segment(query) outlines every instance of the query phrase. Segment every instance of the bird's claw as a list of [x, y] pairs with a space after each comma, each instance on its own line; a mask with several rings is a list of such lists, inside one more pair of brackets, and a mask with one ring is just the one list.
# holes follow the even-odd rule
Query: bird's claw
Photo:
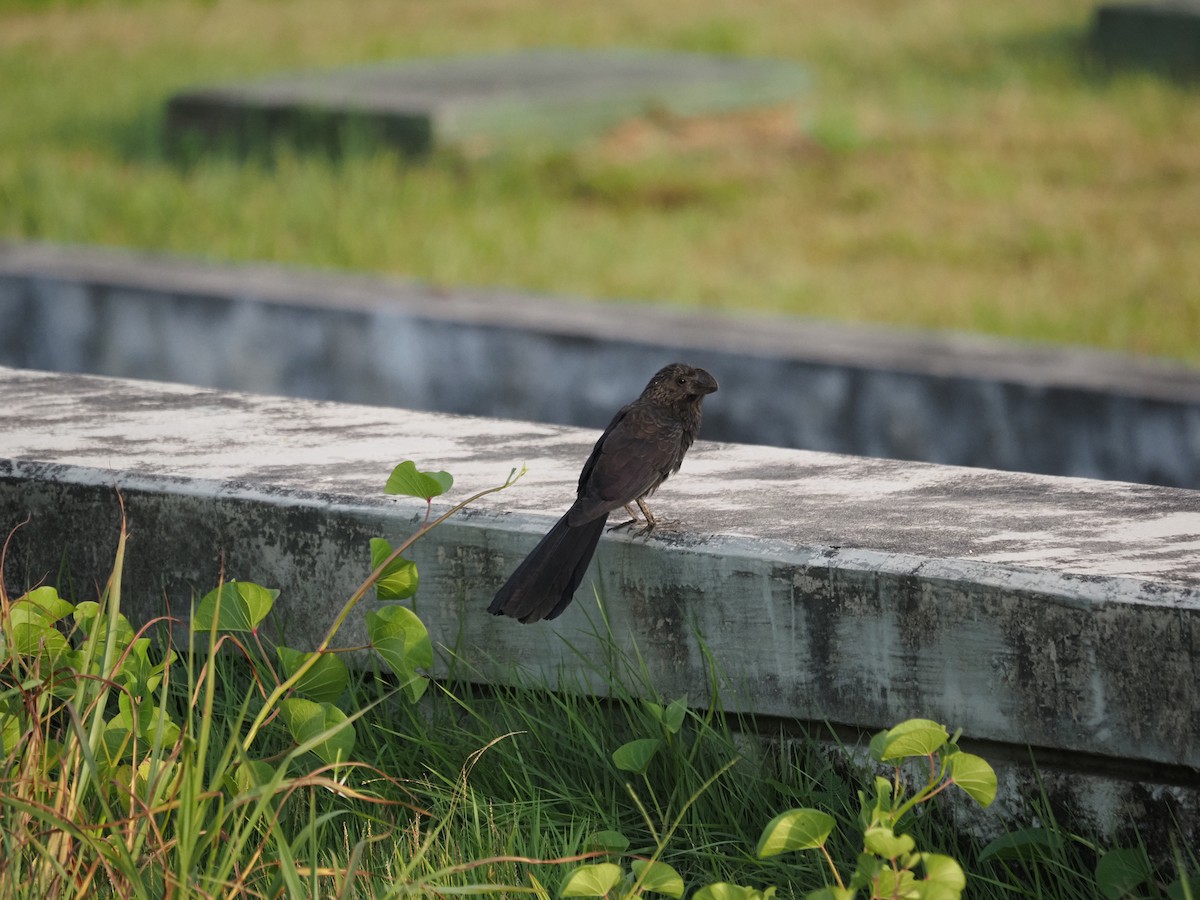
[[629, 528], [632, 526], [640, 526], [631, 531], [632, 536], [637, 537], [643, 537], [648, 536], [650, 532], [656, 528], [659, 523], [655, 522], [644, 522], [636, 517], [608, 528], [608, 532]]

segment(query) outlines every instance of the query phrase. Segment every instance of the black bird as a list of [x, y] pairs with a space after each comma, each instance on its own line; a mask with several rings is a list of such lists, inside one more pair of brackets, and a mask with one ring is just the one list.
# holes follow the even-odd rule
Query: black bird
[[670, 475], [678, 470], [701, 425], [702, 398], [718, 389], [717, 379], [703, 369], [675, 362], [657, 372], [637, 399], [620, 409], [598, 440], [580, 474], [576, 501], [517, 568], [495, 596], [487, 611], [512, 617], [525, 624], [559, 616], [570, 603], [581, 582], [603, 532], [610, 512], [623, 506], [632, 518], [618, 528], [638, 522], [632, 504], [636, 503], [644, 517], [647, 532], [657, 524], [644, 500]]

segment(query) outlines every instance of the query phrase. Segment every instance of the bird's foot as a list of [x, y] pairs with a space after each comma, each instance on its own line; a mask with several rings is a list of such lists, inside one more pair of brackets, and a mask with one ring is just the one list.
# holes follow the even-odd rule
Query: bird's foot
[[660, 532], [675, 532], [684, 524], [684, 520], [680, 519], [657, 519], [651, 527]]
[[631, 535], [635, 537], [645, 537], [661, 524], [672, 524], [670, 523], [661, 523], [657, 521], [645, 522], [637, 518], [633, 518], [629, 520], [610, 527], [606, 530], [611, 531], [622, 529], [631, 529]]
[[643, 523], [641, 527], [637, 529], [633, 532], [633, 536], [638, 537], [648, 537], [651, 531], [653, 531], [659, 524], [655, 521], [648, 521], [650, 522]]

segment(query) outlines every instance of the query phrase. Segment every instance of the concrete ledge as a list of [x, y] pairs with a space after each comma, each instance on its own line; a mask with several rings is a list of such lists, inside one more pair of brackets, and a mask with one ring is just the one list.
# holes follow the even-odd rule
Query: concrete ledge
[[0, 365], [177, 381], [213, 387], [600, 427], [666, 358], [685, 358], [721, 374], [721, 399], [706, 414], [706, 435], [713, 439], [933, 462], [1200, 488], [1200, 369], [1172, 363], [1062, 347], [1026, 345], [962, 334], [911, 332], [764, 316], [725, 316], [675, 308], [542, 297], [506, 290], [446, 289], [417, 282], [258, 265], [214, 265], [188, 260], [85, 248], [0, 243]]
[[[760, 714], [875, 729], [918, 714], [943, 721], [1020, 759], [1027, 744], [1058, 757], [1065, 767], [1110, 768], [1150, 813], [1196, 809], [1200, 742], [1200, 492], [868, 459], [755, 446], [700, 442], [657, 496], [656, 513], [676, 522], [645, 538], [607, 534], [591, 574], [605, 597], [607, 621], [619, 646], [636, 647], [663, 695], [709, 696], [705, 644], [727, 680], [726, 706]], [[13, 586], [56, 576], [65, 551], [74, 585], [83, 593], [107, 575], [117, 530], [116, 487], [125, 495], [132, 534], [124, 584], [136, 618], [161, 614], [164, 595], [178, 609], [225, 574], [281, 588], [279, 624], [295, 645], [313, 642], [366, 571], [370, 536], [404, 537], [423, 514], [425, 504], [385, 498], [381, 487], [392, 464], [406, 458], [453, 472], [457, 484], [445, 504], [502, 481], [513, 466], [528, 465], [527, 478], [451, 521], [415, 552], [423, 583], [417, 606], [436, 640], [489, 680], [504, 681], [525, 668], [550, 681], [601, 655], [595, 603], [584, 590], [565, 615], [551, 623], [528, 627], [484, 613], [493, 590], [573, 497], [574, 481], [596, 433], [566, 427], [217, 392], [192, 387], [0, 368], [0, 527], [28, 520], [12, 541], [5, 578]], [[363, 637], [354, 616], [347, 644]]]
[[175, 147], [192, 142], [245, 149], [280, 138], [305, 146], [345, 152], [361, 141], [368, 149], [382, 142], [416, 154], [441, 145], [465, 145], [472, 149], [493, 149], [501, 144], [562, 143], [579, 139], [656, 108], [686, 116], [791, 102], [808, 90], [810, 79], [805, 69], [787, 61], [618, 48], [605, 50], [541, 49], [483, 55], [425, 59], [279, 74], [249, 81], [188, 89], [170, 98], [167, 114], [167, 137]]
[[1091, 48], [1102, 64], [1113, 69], [1128, 67], [1150, 70], [1180, 78], [1193, 80], [1200, 75], [1200, 2], [1196, 0], [1144, 0], [1140, 2], [1107, 3], [1098, 7], [1093, 20], [1090, 38]]

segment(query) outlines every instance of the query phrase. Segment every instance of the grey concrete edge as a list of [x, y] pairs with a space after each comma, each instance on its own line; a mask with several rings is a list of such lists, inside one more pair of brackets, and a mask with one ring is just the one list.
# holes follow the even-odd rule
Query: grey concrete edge
[[[1114, 602], [1117, 596], [1122, 603], [1138, 602], [1200, 604], [1200, 590], [1176, 585], [1165, 591], [1138, 579], [1107, 576], [1100, 578], [981, 561], [933, 559], [917, 555], [858, 548], [832, 548], [821, 545], [804, 546], [781, 540], [733, 535], [714, 535], [701, 538], [674, 535], [654, 542], [658, 553], [687, 552], [710, 556], [783, 563], [806, 568], [833, 569], [952, 582], [1012, 593], [1029, 593], [1073, 609], [1086, 610]], [[317, 491], [263, 490], [228, 482], [185, 477], [155, 476], [64, 464], [1, 460], [9, 471], [0, 473], [11, 477], [79, 486], [254, 503], [268, 507], [321, 509], [331, 514], [360, 514], [415, 526], [425, 504], [410, 500], [403, 506], [382, 494], [374, 502], [362, 497], [341, 497]], [[558, 515], [492, 511], [470, 506], [458, 520], [452, 520], [455, 527], [487, 530], [497, 528], [531, 536], [541, 536]], [[433, 519], [451, 509], [449, 504], [434, 502]], [[608, 540], [635, 541], [639, 538], [616, 532]]]
[[[948, 331], [928, 331], [800, 319], [763, 313], [729, 314], [623, 299], [600, 302], [578, 298], [557, 298], [514, 289], [456, 286], [453, 290], [418, 280], [258, 263], [214, 263], [192, 258], [114, 248], [0, 241], [0, 276], [73, 280], [158, 291], [171, 289], [279, 304], [388, 312], [539, 332], [575, 333], [589, 340], [610, 340], [768, 354], [779, 357], [862, 368], [994, 380], [1024, 385], [1064, 387], [1200, 404], [1200, 368], [1165, 359], [1130, 356], [1087, 348], [1037, 344]], [[631, 337], [625, 324], [631, 314], [638, 318], [637, 334]]]

